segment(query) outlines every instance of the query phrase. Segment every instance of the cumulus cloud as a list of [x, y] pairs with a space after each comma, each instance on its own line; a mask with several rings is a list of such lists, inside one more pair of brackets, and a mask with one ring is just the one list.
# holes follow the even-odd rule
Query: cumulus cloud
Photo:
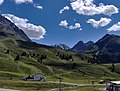
[[[42, 6], [38, 4], [33, 2], [33, 0], [11, 0], [13, 1], [17, 4], [29, 3], [33, 5], [35, 8], [39, 9], [43, 9], [43, 6]], [[1, 4], [5, 1], [4, 0], [0, 0], [0, 5], [3, 5]]]
[[0, 0], [0, 6], [4, 1], [5, 0]]
[[40, 5], [33, 2], [33, 0], [15, 0], [13, 1], [17, 4], [28, 3], [34, 4], [33, 5], [34, 7], [38, 9], [42, 9], [44, 8]]
[[119, 12], [117, 7], [116, 7], [113, 5], [105, 5], [102, 3], [99, 4], [99, 6], [96, 6], [93, 1], [95, 0], [76, 0], [74, 1], [73, 1], [70, 3], [72, 7], [72, 9], [76, 11], [76, 13], [84, 15], [91, 15], [102, 14], [110, 16], [113, 14], [115, 14]]
[[82, 29], [80, 23], [75, 23], [74, 27], [73, 25], [69, 26], [70, 31], [71, 30], [80, 28], [81, 31]]
[[81, 31], [82, 29], [80, 23], [75, 23], [75, 25], [70, 25], [70, 27], [67, 21], [68, 20], [64, 20], [60, 22], [59, 26], [64, 27], [68, 29], [72, 30], [80, 28]]
[[96, 28], [101, 27], [107, 26], [112, 20], [109, 18], [102, 18], [98, 21], [97, 21], [93, 19], [90, 19], [86, 22], [89, 23], [94, 27]]
[[66, 10], [69, 10], [70, 9], [69, 6], [66, 6], [58, 12], [61, 14]]
[[41, 26], [39, 26], [29, 23], [29, 20], [28, 19], [20, 18], [14, 15], [10, 14], [1, 14], [12, 22], [18, 27], [23, 30], [28, 37], [32, 39], [39, 39], [44, 38], [44, 36], [46, 32], [45, 28], [44, 28]]
[[118, 24], [115, 24], [111, 27], [107, 29], [109, 32], [114, 31], [120, 31], [120, 22], [116, 23]]
[[33, 0], [15, 0], [13, 1], [17, 4], [28, 3], [33, 3]]
[[68, 27], [68, 23], [67, 20], [62, 20], [64, 21], [61, 21], [59, 25], [62, 27], [66, 27], [67, 28]]

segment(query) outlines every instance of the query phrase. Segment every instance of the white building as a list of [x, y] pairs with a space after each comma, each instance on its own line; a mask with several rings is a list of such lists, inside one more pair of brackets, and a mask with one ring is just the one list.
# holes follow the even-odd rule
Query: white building
[[120, 91], [120, 81], [111, 81], [109, 86], [107, 88], [108, 91]]

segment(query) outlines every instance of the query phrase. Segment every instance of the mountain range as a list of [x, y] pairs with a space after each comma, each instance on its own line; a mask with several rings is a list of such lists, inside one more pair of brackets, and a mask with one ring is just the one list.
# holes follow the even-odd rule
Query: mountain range
[[65, 50], [69, 50], [71, 48], [64, 44], [56, 44], [51, 46], [53, 47]]
[[[111, 72], [111, 64], [105, 65], [99, 65], [95, 63], [88, 61], [100, 61], [100, 63], [117, 63], [119, 62], [120, 48], [120, 36], [114, 35], [110, 35], [108, 34], [106, 35], [95, 43], [93, 44], [92, 40], [86, 43], [85, 43], [81, 41], [77, 43], [74, 47], [69, 49], [69, 47], [64, 44], [59, 44], [52, 47], [39, 44], [36, 43], [31, 41], [23, 31], [21, 30], [11, 22], [5, 18], [1, 16], [0, 17], [0, 77], [4, 78], [6, 77], [19, 78], [22, 76], [29, 75], [35, 73], [39, 73], [45, 76], [50, 80], [56, 79], [55, 80], [57, 81], [59, 77], [61, 77], [68, 80], [71, 80], [71, 78], [77, 82], [80, 78], [81, 77], [107, 77], [105, 76], [112, 77], [119, 77], [120, 75], [120, 65], [114, 67], [116, 67], [115, 72]], [[95, 56], [98, 59], [94, 59]], [[74, 48], [75, 52], [72, 50]], [[14, 80], [11, 80], [10, 82], [10, 83]], [[77, 49], [78, 51], [75, 50]], [[8, 85], [3, 85], [6, 86]]]
[[76, 44], [74, 44], [76, 45], [71, 48], [65, 44], [58, 44], [52, 45], [52, 47], [59, 48], [59, 49], [68, 50], [81, 53], [82, 52], [83, 52], [89, 48], [90, 46], [94, 44], [94, 42], [90, 41], [89, 41], [86, 43], [82, 42], [84, 41], [80, 41]]
[[[82, 53], [90, 54], [98, 56], [97, 57], [97, 61], [99, 61], [101, 63], [120, 63], [120, 36], [111, 34], [111, 35], [109, 34], [107, 34], [101, 38], [96, 42], [95, 43], [91, 41], [89, 41], [86, 43], [82, 42], [84, 41], [80, 41], [72, 48], [70, 49], [68, 46], [67, 49], [68, 49], [75, 52]], [[67, 45], [61, 44], [63, 45], [56, 45], [55, 47], [58, 48], [65, 49], [66, 51], [65, 47], [61, 46], [64, 45], [65, 46]]]
[[104, 36], [90, 47], [90, 48], [85, 51], [85, 53], [92, 54], [96, 54], [98, 56], [98, 60], [99, 60], [103, 63], [115, 63], [113, 62], [117, 63], [120, 62], [120, 36], [116, 35], [111, 34], [113, 35], [107, 34]]
[[[80, 53], [93, 54], [97, 56], [98, 56], [98, 60], [102, 62], [103, 63], [115, 63], [113, 62], [117, 63], [120, 62], [120, 56], [119, 58], [120, 52], [120, 36], [116, 35], [105, 34], [107, 35], [104, 36], [95, 43], [91, 41], [89, 41], [86, 43], [82, 42], [84, 41], [79, 41], [76, 45], [71, 48], [64, 44], [57, 44], [52, 46], [52, 47], [61, 49], [66, 50], [68, 50]], [[0, 39], [12, 38], [18, 42], [18, 39], [22, 47], [28, 47], [24, 45], [26, 44], [22, 42], [20, 42], [20, 40], [23, 41], [31, 42], [31, 41], [25, 33], [14, 24], [10, 21], [1, 15], [0, 16]], [[22, 43], [24, 44], [21, 44]]]

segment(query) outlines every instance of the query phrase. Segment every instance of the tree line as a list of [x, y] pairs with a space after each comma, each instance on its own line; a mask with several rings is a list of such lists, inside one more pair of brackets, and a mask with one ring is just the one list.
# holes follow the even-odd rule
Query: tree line
[[58, 51], [57, 52], [56, 50], [55, 55], [62, 60], [70, 61], [74, 61], [73, 56], [69, 54], [66, 54], [62, 52]]
[[14, 61], [18, 61], [22, 59], [22, 57], [29, 57], [27, 58], [31, 57], [36, 59], [38, 61], [36, 62], [43, 63], [43, 60], [47, 59], [47, 55], [45, 53], [41, 54], [37, 53], [32, 53], [22, 52], [21, 54], [17, 54], [14, 59]]

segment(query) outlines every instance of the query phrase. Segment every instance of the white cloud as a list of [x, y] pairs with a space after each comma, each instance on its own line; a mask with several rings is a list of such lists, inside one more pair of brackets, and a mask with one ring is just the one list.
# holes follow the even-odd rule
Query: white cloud
[[70, 9], [69, 6], [66, 6], [58, 12], [61, 14], [66, 10], [69, 10]]
[[33, 0], [15, 0], [13, 1], [17, 4], [27, 3], [31, 3], [35, 8], [39, 9], [43, 9], [44, 8], [40, 5], [33, 2]]
[[68, 29], [72, 30], [80, 28], [81, 31], [82, 29], [80, 23], [75, 23], [74, 27], [73, 25], [70, 25], [69, 27], [67, 20], [64, 20], [60, 22], [59, 26], [64, 27]]
[[14, 15], [10, 14], [1, 14], [8, 19], [21, 29], [22, 29], [29, 38], [34, 39], [39, 39], [44, 38], [45, 32], [46, 34], [46, 30], [41, 26], [39, 26], [29, 23], [29, 20], [28, 19], [20, 18]]
[[120, 31], [120, 22], [116, 23], [118, 24], [115, 24], [111, 27], [107, 29], [109, 32], [114, 31]]
[[70, 31], [71, 30], [80, 28], [80, 30], [82, 30], [81, 27], [80, 23], [75, 23], [74, 27], [73, 25], [69, 26]]
[[43, 9], [43, 7], [39, 5], [34, 5], [35, 8], [39, 9]]
[[0, 0], [0, 5], [3, 5], [1, 4], [5, 1], [4, 0]]
[[15, 0], [13, 1], [17, 4], [28, 3], [33, 3], [33, 0]]
[[[43, 6], [40, 5], [33, 2], [33, 0], [11, 0], [13, 1], [17, 4], [30, 3], [36, 8], [39, 9], [43, 9]], [[5, 0], [0, 0], [0, 6], [4, 1]]]
[[[33, 0], [11, 0], [13, 1], [17, 4], [28, 3], [29, 3], [33, 4], [35, 8], [39, 9], [43, 9], [43, 7], [41, 5], [37, 4], [34, 3]], [[0, 0], [0, 6], [4, 1], [5, 0]]]
[[116, 7], [113, 5], [105, 5], [102, 3], [99, 4], [99, 6], [96, 6], [93, 1], [95, 0], [76, 0], [71, 2], [72, 9], [76, 11], [76, 13], [84, 15], [91, 15], [102, 14], [110, 16], [113, 14], [115, 14], [119, 12], [117, 7]]
[[67, 28], [68, 27], [68, 23], [67, 20], [62, 20], [64, 21], [61, 21], [59, 25], [62, 27], [66, 27]]
[[112, 20], [109, 18], [102, 18], [98, 21], [97, 21], [93, 19], [90, 19], [86, 22], [89, 23], [94, 27], [96, 28], [101, 27], [107, 26]]

